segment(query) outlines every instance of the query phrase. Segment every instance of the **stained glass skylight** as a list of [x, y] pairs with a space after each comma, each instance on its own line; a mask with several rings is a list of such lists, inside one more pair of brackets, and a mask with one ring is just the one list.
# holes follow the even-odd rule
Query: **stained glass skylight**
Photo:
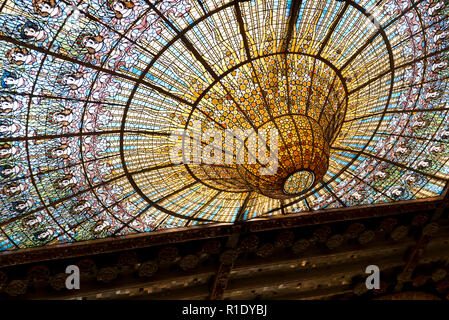
[[[324, 209], [377, 204], [436, 197], [442, 193], [449, 180], [449, 131], [448, 82], [449, 2], [445, 0], [344, 0], [255, 0], [247, 1], [201, 0], [0, 0], [0, 190], [0, 251], [95, 239], [220, 222], [231, 222]], [[275, 128], [279, 131], [279, 166], [273, 175], [259, 175], [260, 163], [248, 166], [174, 162], [169, 153], [175, 142], [169, 137], [177, 130], [195, 130], [195, 123], [220, 130]]]

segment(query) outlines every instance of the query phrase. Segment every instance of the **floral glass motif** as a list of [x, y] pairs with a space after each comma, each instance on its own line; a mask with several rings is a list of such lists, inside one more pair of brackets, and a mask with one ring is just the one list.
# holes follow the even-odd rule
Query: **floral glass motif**
[[[449, 131], [448, 84], [449, 2], [445, 0], [363, 0], [355, 1], [317, 0], [258, 0], [244, 1], [210, 0], [0, 0], [0, 251], [66, 243], [220, 222], [230, 222], [316, 210], [431, 198], [441, 195], [449, 180]], [[281, 129], [280, 173], [271, 180], [251, 180], [252, 185], [262, 182], [264, 190], [240, 188], [232, 170], [215, 167], [198, 170], [185, 165], [175, 165], [170, 161], [171, 131], [188, 128], [196, 119], [217, 129], [259, 127], [271, 122]], [[275, 182], [278, 191], [291, 169], [305, 165], [313, 174], [300, 173], [293, 176], [287, 188], [307, 191], [286, 199], [271, 198], [269, 186]], [[225, 175], [216, 183], [212, 183], [214, 175]], [[250, 180], [253, 172], [248, 169], [246, 173]]]
[[309, 171], [298, 171], [288, 177], [284, 185], [284, 189], [286, 193], [296, 195], [308, 190], [310, 188], [311, 188], [314, 183], [315, 179], [314, 174]]

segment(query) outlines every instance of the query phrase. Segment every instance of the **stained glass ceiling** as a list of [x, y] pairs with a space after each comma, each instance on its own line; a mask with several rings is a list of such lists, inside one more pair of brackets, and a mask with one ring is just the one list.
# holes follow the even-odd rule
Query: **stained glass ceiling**
[[[250, 1], [190, 0], [155, 1], [151, 0], [2, 0], [0, 4], [0, 98], [1, 102], [0, 139], [0, 251], [125, 235], [220, 222], [232, 222], [315, 210], [366, 205], [436, 197], [442, 193], [449, 179], [448, 50], [449, 30], [448, 25], [449, 1], [417, 1], [256, 0]], [[190, 128], [195, 121], [217, 128], [261, 128], [270, 123], [280, 130], [279, 167], [275, 175], [260, 178], [251, 168], [240, 169], [234, 166], [174, 164], [168, 153], [174, 142], [169, 137], [174, 130]]]

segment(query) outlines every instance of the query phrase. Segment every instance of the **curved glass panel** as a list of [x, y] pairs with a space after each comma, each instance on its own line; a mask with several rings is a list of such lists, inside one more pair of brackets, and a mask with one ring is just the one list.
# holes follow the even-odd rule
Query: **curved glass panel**
[[[219, 222], [230, 222], [321, 209], [375, 204], [436, 197], [442, 193], [449, 179], [448, 37], [448, 1], [371, 0], [349, 1], [321, 0], [259, 0], [231, 2], [222, 0], [0, 0], [0, 187], [0, 251], [11, 250]], [[242, 164], [236, 159], [222, 163], [226, 152], [220, 155], [209, 144], [227, 140], [219, 132], [261, 130], [269, 127], [278, 131], [277, 161], [273, 174], [265, 174], [266, 163], [251, 162], [251, 153], [245, 153]], [[198, 161], [181, 153], [183, 161], [177, 162], [172, 152], [179, 140], [179, 132], [190, 133], [185, 149], [202, 148], [210, 162]], [[311, 173], [296, 180], [294, 188], [307, 191], [288, 193], [284, 188], [285, 180], [301, 168]], [[239, 150], [250, 149], [249, 138], [244, 136]], [[210, 128], [215, 134], [205, 135]]]

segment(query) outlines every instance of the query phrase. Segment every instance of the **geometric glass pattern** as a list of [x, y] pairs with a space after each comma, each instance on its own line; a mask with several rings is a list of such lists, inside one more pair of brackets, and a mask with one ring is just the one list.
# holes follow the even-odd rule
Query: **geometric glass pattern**
[[284, 187], [285, 193], [295, 195], [303, 192], [309, 189], [313, 185], [315, 180], [313, 172], [302, 170], [304, 171], [298, 171], [289, 176], [286, 181]]
[[[431, 198], [442, 194], [449, 181], [449, 18], [449, 3], [445, 0], [249, 0], [0, 0], [0, 251], [64, 243], [221, 222], [233, 222], [307, 211]], [[240, 181], [228, 167], [175, 164], [170, 160], [171, 132], [191, 128], [195, 120], [214, 128], [259, 128], [268, 122], [281, 129], [279, 180], [251, 180], [251, 167]], [[277, 196], [278, 190], [290, 195], [286, 197]]]

